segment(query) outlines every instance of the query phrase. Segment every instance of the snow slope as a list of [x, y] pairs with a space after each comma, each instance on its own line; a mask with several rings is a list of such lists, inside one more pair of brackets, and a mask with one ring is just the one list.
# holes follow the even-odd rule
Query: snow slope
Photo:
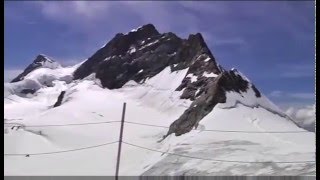
[[[290, 121], [275, 113], [275, 108], [264, 96], [261, 102], [251, 98], [253, 93], [250, 89], [243, 97], [236, 94], [227, 94], [227, 103], [217, 105], [205, 118], [201, 120], [198, 129], [178, 137], [171, 135], [162, 141], [162, 137], [166, 134], [171, 123], [179, 117], [191, 104], [190, 100], [178, 99], [183, 91], [174, 91], [185, 76], [188, 69], [172, 72], [168, 68], [141, 84], [131, 80], [121, 88], [112, 90], [103, 89], [93, 75], [83, 80], [68, 82], [63, 77], [72, 77], [71, 73], [77, 66], [68, 68], [58, 68], [53, 70], [41, 68], [30, 73], [22, 82], [7, 84], [8, 92], [4, 100], [4, 154], [23, 154], [19, 156], [4, 155], [4, 175], [114, 175], [118, 143], [102, 146], [106, 143], [118, 141], [123, 101], [127, 103], [125, 119], [124, 132], [120, 170], [120, 175], [292, 175], [315, 174], [315, 163], [291, 163], [295, 161], [315, 161], [315, 134], [311, 132], [306, 132]], [[34, 96], [22, 97], [16, 94], [20, 86], [27, 86], [30, 80], [40, 85], [39, 90]], [[62, 90], [67, 90], [61, 107], [51, 108]], [[98, 147], [61, 153], [31, 155], [35, 153], [41, 153], [63, 151], [99, 145]], [[53, 86], [43, 86], [43, 79], [50, 80]], [[285, 131], [294, 131], [297, 133], [265, 133], [270, 131], [274, 132]], [[185, 155], [184, 157], [162, 153], [156, 151]], [[105, 122], [98, 124], [74, 125], [84, 123], [98, 123]], [[257, 161], [266, 161], [269, 163], [257, 163]], [[19, 124], [21, 128], [11, 128]], [[66, 126], [47, 126], [49, 125], [68, 125]], [[27, 158], [24, 154], [31, 154]]]

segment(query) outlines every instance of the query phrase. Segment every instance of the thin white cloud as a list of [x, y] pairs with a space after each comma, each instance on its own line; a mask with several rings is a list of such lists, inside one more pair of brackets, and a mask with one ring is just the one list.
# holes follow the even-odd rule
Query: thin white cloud
[[[97, 19], [101, 15], [109, 11], [109, 6], [115, 2], [111, 2], [107, 3], [102, 1], [68, 1], [64, 2], [42, 1], [37, 1], [35, 2], [31, 2], [40, 7], [42, 13], [48, 18], [62, 22], [78, 23], [79, 21], [83, 23], [86, 23], [93, 20]], [[103, 18], [103, 15], [102, 17], [99, 18]]]
[[308, 64], [278, 64], [276, 68], [283, 69], [282, 73], [279, 74], [280, 77], [289, 78], [293, 78], [310, 77], [314, 77], [315, 75], [315, 64], [306, 63]]
[[[160, 2], [162, 1], [150, 2], [124, 1], [117, 2], [111, 1], [81, 1], [59, 2], [47, 2], [41, 1], [33, 3], [39, 8], [44, 17], [54, 21], [69, 25], [70, 27], [81, 31], [85, 31], [91, 35], [109, 23], [115, 32], [122, 32], [125, 26], [128, 18], [136, 17], [136, 21], [141, 23], [136, 26], [148, 23], [154, 24], [160, 32], [165, 32], [172, 31], [179, 29], [176, 33], [185, 39], [189, 34], [199, 32], [206, 33], [206, 29], [200, 28], [202, 18], [191, 12], [187, 9], [193, 8], [195, 10], [203, 12], [210, 12], [217, 15], [215, 23], [220, 24], [217, 20], [221, 19], [223, 22], [223, 16], [228, 9], [223, 3], [215, 2], [182, 2]], [[206, 35], [206, 40], [214, 42], [217, 44], [244, 44], [244, 38], [237, 36], [233, 36], [223, 35], [219, 32], [224, 32], [220, 26], [215, 27], [215, 37], [211, 40], [212, 36]], [[125, 32], [131, 30], [126, 28]], [[188, 8], [186, 9], [180, 8], [182, 7]], [[121, 14], [117, 13], [121, 10]]]
[[274, 91], [273, 91], [270, 93], [269, 94], [270, 97], [281, 97], [284, 93], [282, 91], [276, 90]]
[[240, 37], [227, 37], [225, 38], [213, 38], [213, 43], [216, 45], [231, 45], [229, 44], [234, 45], [245, 45], [246, 43], [245, 39]]
[[[161, 31], [171, 31], [178, 28], [180, 32], [175, 32], [184, 37], [191, 33], [202, 32], [207, 31], [203, 23], [212, 23], [212, 28], [210, 31], [216, 36], [211, 41], [221, 45], [226, 44], [245, 45], [244, 32], [252, 31], [250, 29], [242, 28], [237, 31], [233, 31], [234, 28], [239, 28], [240, 23], [245, 27], [249, 20], [254, 22], [259, 21], [263, 27], [255, 27], [264, 30], [275, 28], [290, 32], [295, 37], [304, 36], [309, 27], [309, 19], [303, 16], [297, 15], [295, 11], [298, 6], [293, 6], [289, 3], [285, 3], [255, 2], [251, 3], [225, 2], [165, 2], [157, 1], [153, 2], [125, 1], [116, 2], [114, 1], [70, 1], [66, 2], [41, 1], [37, 2], [33, 2], [40, 10], [45, 17], [51, 20], [66, 24], [73, 28], [91, 33], [97, 31], [99, 27], [104, 28], [106, 24], [110, 24], [111, 28], [118, 32], [125, 27], [129, 18], [136, 18], [136, 21], [142, 24], [149, 23], [153, 23]], [[204, 21], [203, 17], [196, 15], [198, 12], [207, 13], [212, 17], [210, 21]], [[272, 18], [264, 12], [271, 12], [279, 17], [275, 19]], [[283, 76], [293, 77], [292, 73], [288, 73]], [[228, 34], [231, 30], [233, 34]]]
[[294, 92], [296, 93], [289, 92], [285, 92], [277, 90], [270, 92], [269, 95], [270, 97], [281, 98], [286, 98], [301, 99], [310, 100], [315, 99], [315, 93], [308, 93]]
[[310, 77], [314, 77], [315, 75], [315, 73], [311, 71], [312, 72], [284, 72], [280, 74], [280, 77], [289, 78], [297, 78]]
[[[86, 28], [88, 24], [92, 25], [101, 22], [113, 22], [111, 26], [119, 26], [130, 17], [138, 17], [143, 23], [147, 22], [155, 24], [162, 30], [171, 30], [170, 27], [175, 26], [179, 26], [184, 27], [186, 31], [197, 30], [203, 22], [197, 13], [206, 13], [211, 16], [210, 24], [215, 25], [214, 30], [216, 33], [221, 32], [227, 33], [228, 29], [239, 27], [238, 24], [248, 23], [248, 20], [261, 22], [262, 27], [256, 27], [263, 30], [269, 28], [262, 28], [265, 27], [277, 27], [289, 32], [298, 37], [298, 35], [305, 34], [306, 30], [310, 30], [310, 20], [308, 17], [295, 13], [300, 6], [295, 6], [290, 3], [281, 2], [277, 3], [271, 2], [252, 2], [248, 3], [238, 2], [170, 2], [157, 1], [153, 2], [129, 1], [68, 1], [64, 2], [58, 1], [37, 1], [35, 2], [29, 2], [37, 6], [43, 15], [50, 19], [67, 24], [80, 26]], [[271, 12], [279, 18], [274, 19], [270, 17], [267, 12]], [[240, 35], [242, 31], [250, 31], [250, 29], [243, 28], [238, 30]], [[305, 3], [300, 4], [305, 5]], [[202, 28], [201, 30], [206, 30]]]
[[290, 97], [302, 99], [315, 99], [315, 94], [313, 93], [292, 93], [288, 95], [290, 96]]

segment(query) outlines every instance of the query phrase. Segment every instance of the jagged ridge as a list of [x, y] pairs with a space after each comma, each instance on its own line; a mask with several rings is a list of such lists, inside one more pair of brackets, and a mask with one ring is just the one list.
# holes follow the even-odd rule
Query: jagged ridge
[[[101, 80], [102, 86], [111, 89], [120, 88], [126, 83], [131, 80], [141, 83], [157, 74], [170, 65], [171, 72], [189, 68], [185, 77], [175, 91], [182, 91], [181, 99], [189, 99], [194, 101], [191, 105], [170, 127], [168, 134], [174, 133], [180, 135], [190, 131], [205, 116], [210, 112], [217, 103], [224, 103], [226, 100], [226, 91], [245, 92], [249, 87], [249, 82], [239, 74], [237, 70], [226, 71], [221, 66], [217, 64], [215, 59], [205, 42], [201, 34], [199, 33], [190, 36], [186, 39], [181, 39], [172, 32], [160, 34], [152, 24], [148, 24], [126, 34], [118, 34], [107, 44], [93, 55], [74, 72], [74, 79], [81, 79], [95, 72], [97, 78]], [[254, 85], [252, 87], [257, 98], [261, 97], [260, 93]]]

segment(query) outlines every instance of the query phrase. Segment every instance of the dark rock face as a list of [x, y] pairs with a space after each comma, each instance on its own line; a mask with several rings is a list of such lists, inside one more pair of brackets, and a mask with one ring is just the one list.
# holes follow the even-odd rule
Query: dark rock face
[[23, 94], [33, 94], [37, 91], [34, 89], [23, 89], [23, 91], [22, 89], [20, 93]]
[[42, 66], [44, 62], [48, 61], [53, 62], [47, 58], [43, 55], [39, 54], [41, 55], [38, 55], [34, 61], [28, 66], [27, 67], [24, 71], [11, 81], [11, 83], [16, 82], [23, 80], [26, 75], [38, 68]]
[[103, 60], [104, 61], [109, 56], [110, 60], [115, 58], [116, 59], [120, 57], [121, 56], [125, 56], [130, 47], [130, 46], [135, 45], [140, 42], [144, 40], [147, 40], [147, 38], [156, 37], [160, 35], [159, 33], [152, 24], [148, 24], [140, 28], [135, 32], [131, 32], [126, 35], [119, 33], [109, 42], [102, 48], [99, 50], [84, 63], [74, 72], [74, 78], [77, 79], [81, 79], [91, 74], [91, 73], [96, 71]]
[[65, 94], [65, 91], [62, 91], [58, 97], [57, 101], [56, 102], [53, 106], [53, 107], [57, 107], [61, 105], [63, 98]]
[[131, 80], [141, 83], [146, 79], [152, 77], [170, 65], [172, 72], [190, 67], [188, 73], [192, 73], [202, 78], [202, 81], [194, 84], [186, 78], [183, 85], [176, 90], [181, 90], [186, 87], [184, 98], [190, 99], [194, 99], [194, 93], [197, 89], [196, 87], [204, 84], [207, 78], [202, 76], [203, 72], [212, 73], [220, 73], [220, 70], [217, 65], [213, 56], [199, 33], [195, 35], [190, 35], [188, 39], [181, 39], [171, 32], [167, 33], [161, 34], [155, 29], [153, 25], [148, 24], [140, 28], [135, 32], [131, 32], [125, 35], [121, 34], [117, 34], [107, 45], [98, 51], [77, 69], [74, 73], [74, 79], [80, 79], [85, 77], [92, 73], [96, 73], [96, 77], [101, 81], [103, 87], [106, 87], [110, 89], [120, 88], [127, 82]]
[[253, 91], [254, 90], [256, 97], [261, 97], [261, 94], [257, 88], [253, 85], [252, 86]]
[[175, 121], [170, 125], [170, 128], [166, 136], [167, 136], [173, 133], [178, 136], [191, 131], [193, 127], [197, 127], [200, 120], [205, 117], [209, 113], [210, 113], [216, 104], [221, 103], [226, 103], [226, 92], [231, 91], [239, 92], [239, 93], [247, 91], [249, 82], [243, 79], [240, 75], [236, 74], [233, 70], [229, 71], [225, 71], [220, 74], [214, 79], [203, 86], [204, 93], [192, 103], [188, 109]]

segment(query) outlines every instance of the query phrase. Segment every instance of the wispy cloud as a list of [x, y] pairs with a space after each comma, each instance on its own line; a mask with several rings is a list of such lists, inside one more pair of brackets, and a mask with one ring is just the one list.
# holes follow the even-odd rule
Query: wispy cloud
[[280, 77], [287, 78], [293, 78], [310, 77], [314, 77], [315, 75], [315, 64], [279, 64], [276, 66], [280, 69], [282, 69], [284, 70], [280, 73]]
[[280, 74], [280, 77], [289, 78], [295, 78], [310, 77], [314, 77], [315, 75], [315, 73], [311, 71], [307, 72], [284, 72]]
[[[82, 31], [92, 36], [96, 32], [107, 32], [112, 33], [129, 31], [128, 26], [134, 27], [142, 24], [151, 23], [155, 24], [160, 31], [174, 31], [184, 38], [191, 33], [202, 32], [206, 33], [206, 40], [213, 42], [217, 45], [234, 45], [243, 46], [247, 45], [245, 36], [251, 35], [250, 32], [258, 30], [262, 31], [275, 29], [288, 32], [295, 38], [300, 38], [306, 35], [310, 37], [310, 26], [306, 26], [311, 20], [304, 16], [297, 15], [296, 12], [299, 6], [295, 6], [290, 3], [278, 2], [280, 3], [260, 2], [241, 3], [237, 2], [163, 2], [159, 1], [153, 2], [129, 1], [71, 1], [65, 2], [43, 1], [30, 2], [41, 11], [44, 17], [50, 20], [67, 25], [71, 28], [78, 31]], [[277, 19], [271, 18], [266, 12], [271, 12], [277, 15]], [[255, 22], [256, 26], [248, 28], [253, 22]], [[134, 23], [127, 19], [135, 19]], [[204, 16], [209, 18], [203, 18], [200, 14]], [[257, 22], [262, 22], [259, 26]]]
[[288, 92], [276, 90], [271, 92], [270, 93], [266, 95], [281, 108], [284, 110], [286, 110], [289, 108], [301, 108], [307, 106], [311, 104], [315, 104], [315, 93], [311, 92]]
[[106, 3], [101, 1], [95, 2], [91, 1], [68, 1], [64, 2], [42, 1], [31, 2], [36, 6], [40, 7], [41, 11], [47, 18], [61, 22], [70, 23], [75, 24], [73, 23], [78, 23], [82, 21], [82, 23], [87, 23], [91, 21], [96, 19], [105, 12], [109, 12], [109, 8], [112, 3]]
[[[40, 11], [43, 17], [53, 22], [62, 24], [68, 26], [68, 30], [60, 33], [60, 36], [70, 36], [70, 33], [79, 32], [84, 39], [87, 39], [85, 45], [87, 49], [96, 49], [109, 40], [118, 32], [127, 32], [134, 28], [144, 24], [151, 23], [155, 25], [160, 32], [174, 32], [179, 36], [183, 38], [187, 38], [189, 34], [200, 32], [204, 35], [205, 39], [208, 44], [212, 43], [217, 46], [235, 46], [242, 47], [247, 45], [245, 37], [238, 35], [233, 35], [229, 33], [225, 33], [223, 26], [227, 25], [224, 21], [224, 15], [228, 12], [230, 13], [231, 9], [222, 3], [216, 2], [163, 2], [159, 1], [153, 2], [125, 1], [70, 1], [66, 2], [42, 1], [26, 2], [26, 4], [31, 4]], [[194, 11], [203, 12], [213, 12], [216, 16], [212, 17], [214, 24], [224, 24], [209, 29], [203, 25], [203, 20], [208, 21]], [[94, 41], [100, 44], [93, 44]]]
[[[204, 12], [210, 12], [215, 13], [218, 17], [213, 17], [216, 24], [223, 23], [224, 19], [222, 16], [225, 12], [230, 11], [223, 3], [215, 2], [183, 2], [160, 2], [162, 1], [150, 2], [124, 1], [117, 2], [113, 1], [89, 1], [49, 2], [40, 1], [32, 3], [38, 8], [40, 8], [41, 13], [50, 20], [68, 25], [81, 31], [85, 31], [91, 34], [104, 28], [114, 29], [114, 32], [122, 32], [128, 25], [127, 19], [135, 18], [136, 26], [143, 24], [150, 23], [155, 24], [159, 31], [163, 32], [174, 31], [184, 38], [191, 33], [206, 32], [202, 23], [203, 18], [191, 11], [189, 11], [190, 8], [197, 11]], [[214, 35], [216, 37], [210, 36], [205, 37], [209, 42], [210, 38], [218, 44], [243, 44], [244, 40], [243, 37], [237, 36], [230, 36], [219, 32], [224, 32], [221, 27], [216, 26]], [[121, 15], [119, 15], [119, 11], [121, 11]], [[126, 31], [131, 29], [126, 29]]]
[[302, 92], [285, 92], [277, 90], [270, 92], [269, 95], [270, 97], [281, 98], [288, 98], [301, 99], [305, 99], [309, 100], [311, 99], [315, 99], [315, 93], [310, 93], [306, 92], [308, 93]]

